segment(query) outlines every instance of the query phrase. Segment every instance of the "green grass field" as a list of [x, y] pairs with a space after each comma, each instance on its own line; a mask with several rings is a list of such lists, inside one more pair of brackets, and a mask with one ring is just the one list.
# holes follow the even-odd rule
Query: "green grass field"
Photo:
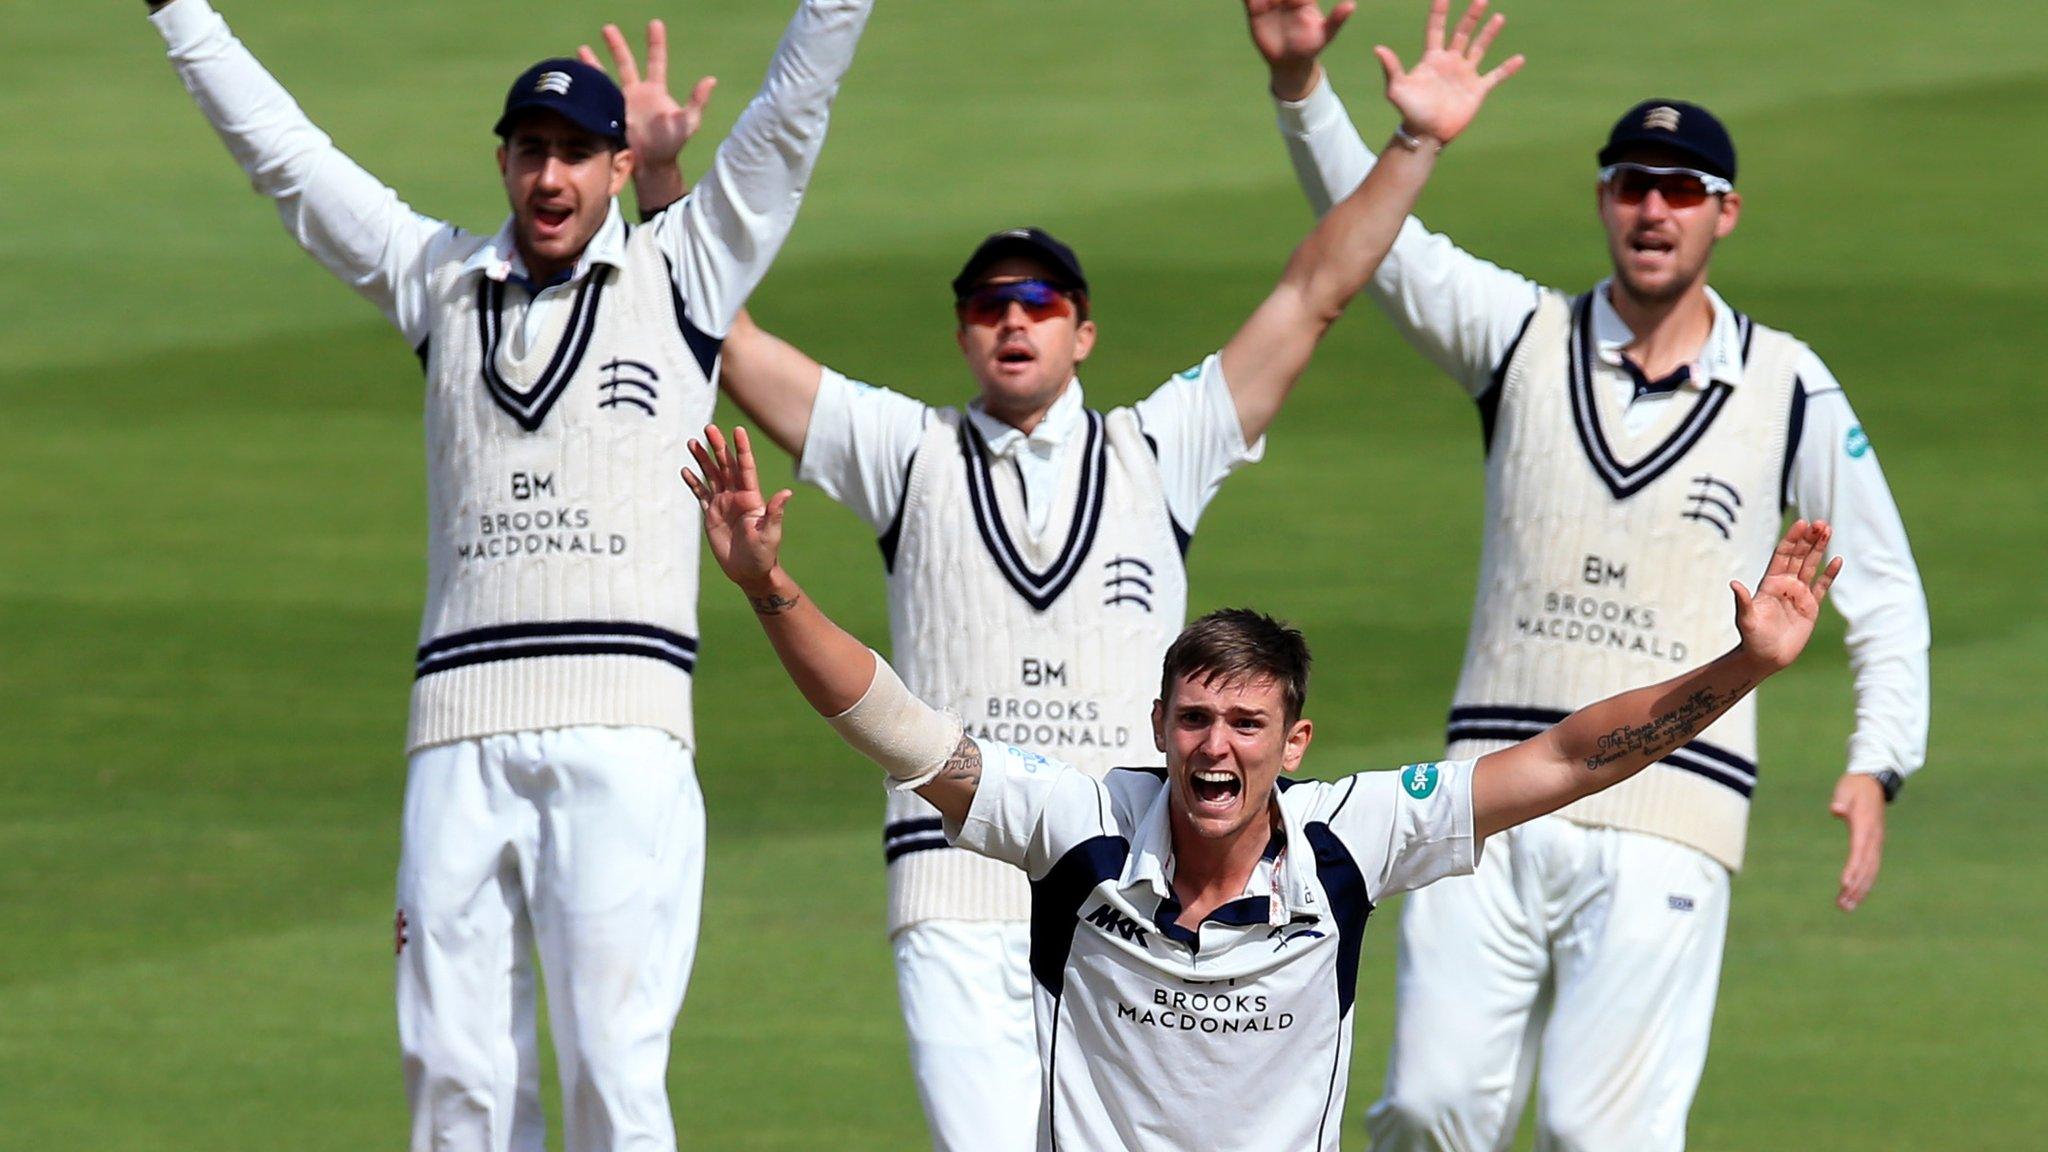
[[[417, 366], [376, 315], [294, 250], [185, 98], [133, 3], [9, 7], [0, 169], [10, 219], [0, 243], [0, 615], [0, 1147], [23, 1150], [392, 1148], [406, 1132], [391, 1005], [390, 928], [406, 694], [425, 565]], [[2048, 1148], [2047, 876], [2024, 830], [2048, 799], [2025, 716], [2048, 654], [2042, 393], [2032, 341], [2048, 306], [2048, 237], [2030, 190], [2048, 185], [2048, 16], [2024, 2], [1633, 5], [1611, 0], [1503, 4], [1530, 64], [1446, 157], [1423, 213], [1471, 249], [1562, 287], [1590, 284], [1605, 268], [1592, 202], [1592, 151], [1619, 109], [1651, 92], [1697, 98], [1723, 112], [1741, 145], [1748, 211], [1714, 278], [1734, 304], [1811, 340], [1844, 382], [1881, 454], [1910, 528], [1934, 608], [1936, 713], [1930, 766], [1897, 807], [1882, 882], [1863, 912], [1832, 910], [1842, 837], [1824, 809], [1851, 719], [1838, 622], [1764, 700], [1766, 776], [1736, 902], [1713, 1053], [1692, 1125], [1704, 1149]], [[1128, 402], [1219, 344], [1263, 293], [1310, 218], [1288, 171], [1235, 3], [881, 0], [797, 232], [755, 303], [761, 320], [848, 372], [936, 400], [965, 397], [943, 284], [988, 230], [1033, 221], [1068, 237], [1089, 262], [1103, 338], [1085, 376], [1097, 404]], [[920, 1137], [883, 933], [878, 789], [783, 682], [739, 599], [714, 582], [705, 590], [701, 768], [713, 833], [703, 943], [670, 1077], [686, 1146], [710, 1149], [911, 1149]], [[1338, 327], [1272, 435], [1267, 462], [1231, 482], [1192, 552], [1197, 606], [1251, 601], [1301, 622], [1317, 646], [1318, 771], [1392, 765], [1437, 751], [1476, 570], [1480, 446], [1470, 408], [1362, 305]], [[742, 106], [792, 5], [768, 0], [225, 4], [239, 31], [334, 137], [425, 211], [487, 229], [503, 215], [487, 135], [506, 80], [526, 62], [593, 37], [602, 21], [669, 17], [685, 69], [723, 77], [707, 144]], [[876, 642], [886, 638], [874, 548], [853, 517], [806, 489], [795, 505], [791, 564], [833, 612]], [[1384, 130], [1369, 42], [1413, 48], [1421, 5], [1376, 3], [1340, 40], [1332, 69], [1371, 139]], [[1349, 1141], [1383, 1067], [1393, 939], [1389, 909], [1366, 947]]]

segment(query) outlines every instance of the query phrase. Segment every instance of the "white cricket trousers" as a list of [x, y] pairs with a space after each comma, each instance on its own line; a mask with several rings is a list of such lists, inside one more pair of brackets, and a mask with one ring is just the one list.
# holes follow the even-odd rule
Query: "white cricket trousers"
[[1509, 1147], [1538, 1064], [1537, 1148], [1559, 1152], [1675, 1152], [1684, 1146], [1687, 1115], [1704, 1067], [1727, 924], [1730, 875], [1722, 865], [1697, 850], [1652, 835], [1578, 825], [1552, 815], [1490, 838], [1475, 875], [1444, 880], [1408, 895], [1400, 927], [1394, 1036], [1384, 1095], [1367, 1114], [1373, 1152], [1498, 1152]]
[[703, 807], [691, 753], [672, 734], [649, 728], [577, 727], [498, 735], [421, 749], [409, 759], [398, 884], [397, 1010], [414, 1152], [541, 1152], [545, 1133], [539, 1094], [534, 953], [538, 952], [563, 1093], [565, 1146], [568, 1152], [669, 1151], [677, 1146], [665, 1086], [670, 1040], [692, 967], [699, 924], [705, 840]]
[[900, 999], [908, 1037], [911, 1066], [936, 1152], [1034, 1152], [1042, 1081], [1036, 1041], [1027, 924], [1015, 922], [923, 921], [900, 930], [893, 939]]

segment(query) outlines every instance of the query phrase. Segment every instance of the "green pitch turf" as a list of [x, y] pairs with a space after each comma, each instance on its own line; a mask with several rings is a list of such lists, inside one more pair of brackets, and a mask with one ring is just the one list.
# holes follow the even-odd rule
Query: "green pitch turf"
[[[390, 926], [409, 662], [423, 578], [417, 367], [373, 313], [291, 248], [178, 88], [133, 3], [12, 5], [2, 100], [0, 333], [0, 1148], [30, 1150], [395, 1148], [406, 1132], [392, 1019]], [[1837, 624], [1764, 699], [1765, 778], [1737, 896], [1712, 1057], [1691, 1127], [1701, 1149], [2040, 1148], [2047, 1123], [2048, 878], [2027, 830], [2048, 804], [2032, 722], [2048, 638], [2039, 322], [2048, 311], [2048, 231], [2039, 223], [2048, 89], [2038, 5], [1732, 1], [1688, 6], [1554, 0], [1512, 6], [1506, 43], [1531, 61], [1445, 158], [1423, 214], [1473, 250], [1560, 286], [1589, 285], [1605, 267], [1592, 209], [1591, 152], [1617, 110], [1650, 92], [1702, 99], [1724, 113], [1742, 147], [1747, 212], [1714, 277], [1733, 303], [1811, 340], [1846, 384], [1897, 491], [1933, 601], [1936, 709], [1930, 766], [1897, 807], [1879, 890], [1852, 918], [1830, 906], [1843, 840], [1824, 809], [1851, 719]], [[1234, 4], [1220, 0], [881, 0], [797, 232], [755, 304], [761, 320], [847, 372], [938, 400], [964, 397], [943, 284], [980, 234], [1033, 221], [1075, 242], [1095, 279], [1102, 342], [1085, 375], [1096, 403], [1127, 402], [1220, 344], [1261, 295], [1306, 224]], [[705, 594], [701, 766], [712, 836], [703, 945], [670, 1076], [686, 1146], [707, 1149], [909, 1149], [919, 1137], [883, 932], [878, 789], [783, 683], [741, 603], [713, 578]], [[1197, 606], [1251, 601], [1300, 621], [1317, 647], [1315, 768], [1327, 774], [1432, 755], [1459, 656], [1476, 558], [1479, 438], [1471, 410], [1363, 304], [1338, 327], [1272, 435], [1267, 462], [1231, 481], [1192, 551]], [[487, 230], [502, 216], [486, 130], [509, 75], [618, 21], [670, 18], [684, 71], [722, 76], [709, 143], [749, 95], [790, 4], [757, 0], [297, 4], [230, 2], [235, 25], [327, 130], [423, 210]], [[795, 504], [791, 563], [825, 604], [868, 638], [885, 639], [879, 565], [855, 519], [807, 489]], [[1412, 51], [1421, 5], [1375, 3], [1340, 40], [1332, 68], [1371, 139], [1387, 130], [1367, 49], [1377, 37]], [[1391, 908], [1367, 943], [1348, 1141], [1380, 1075], [1389, 1013]]]

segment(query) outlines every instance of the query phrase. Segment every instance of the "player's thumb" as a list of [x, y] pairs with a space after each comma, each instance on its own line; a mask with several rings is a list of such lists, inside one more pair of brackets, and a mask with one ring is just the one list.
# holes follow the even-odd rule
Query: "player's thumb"
[[1333, 8], [1326, 18], [1324, 33], [1324, 48], [1334, 41], [1343, 26], [1355, 12], [1357, 6], [1354, 0], [1346, 0]]
[[1401, 78], [1403, 71], [1399, 58], [1392, 49], [1384, 45], [1375, 45], [1374, 53], [1382, 68], [1387, 84], [1391, 85]]

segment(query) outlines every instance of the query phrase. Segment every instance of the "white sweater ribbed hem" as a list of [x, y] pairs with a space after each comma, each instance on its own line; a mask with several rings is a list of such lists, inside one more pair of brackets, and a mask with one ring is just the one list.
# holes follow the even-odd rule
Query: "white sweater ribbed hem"
[[414, 682], [407, 742], [408, 753], [428, 746], [500, 733], [586, 725], [653, 727], [673, 734], [687, 748], [694, 749], [690, 673], [662, 661], [636, 656], [547, 656], [471, 665], [430, 674]]

